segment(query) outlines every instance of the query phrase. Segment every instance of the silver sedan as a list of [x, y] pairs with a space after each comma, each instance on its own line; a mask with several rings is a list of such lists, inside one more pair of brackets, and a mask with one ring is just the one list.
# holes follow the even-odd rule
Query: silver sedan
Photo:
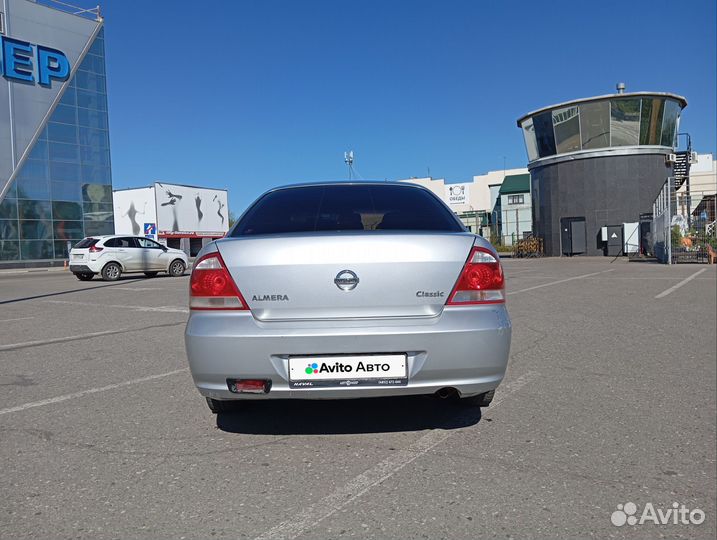
[[432, 192], [414, 184], [361, 182], [298, 185], [274, 189], [259, 197], [240, 218], [225, 238], [211, 243], [199, 253], [191, 274], [190, 313], [184, 338], [193, 380], [213, 412], [225, 412], [242, 399], [327, 399], [430, 394], [462, 400], [472, 405], [487, 406], [504, 376], [509, 355], [511, 324], [505, 303], [504, 276], [497, 253], [487, 240], [467, 231], [451, 210]]

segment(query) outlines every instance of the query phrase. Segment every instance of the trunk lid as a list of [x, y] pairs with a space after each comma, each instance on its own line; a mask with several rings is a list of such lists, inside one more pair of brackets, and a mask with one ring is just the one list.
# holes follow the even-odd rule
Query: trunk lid
[[228, 238], [217, 241], [217, 247], [231, 275], [256, 319], [263, 321], [323, 319], [430, 317], [440, 314], [474, 244], [475, 237], [472, 233], [403, 232], [398, 233], [373, 231], [357, 233], [320, 233], [273, 236]]
[[76, 244], [70, 249], [69, 256], [70, 263], [80, 264], [85, 263], [90, 260], [90, 248], [99, 242], [99, 238], [87, 237]]

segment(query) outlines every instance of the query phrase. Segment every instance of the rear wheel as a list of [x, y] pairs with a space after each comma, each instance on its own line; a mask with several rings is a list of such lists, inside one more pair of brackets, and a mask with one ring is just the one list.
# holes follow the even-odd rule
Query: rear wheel
[[114, 281], [118, 280], [121, 275], [122, 270], [118, 263], [110, 262], [103, 267], [101, 274], [103, 280], [108, 281]]
[[176, 259], [170, 265], [168, 272], [170, 276], [175, 277], [179, 277], [183, 275], [185, 271], [186, 267], [183, 261]]
[[147, 277], [152, 278], [157, 276], [159, 272], [155, 271], [150, 271], [148, 272], [144, 272], [144, 275]]
[[75, 275], [79, 280], [84, 281], [89, 281], [93, 279], [94, 275], [93, 273], [76, 273]]
[[215, 400], [211, 398], [207, 397], [206, 400], [209, 407], [213, 414], [228, 413], [236, 411], [240, 409], [241, 403], [239, 400]]
[[492, 401], [495, 394], [495, 390], [492, 390], [485, 393], [460, 399], [461, 403], [467, 405], [471, 406], [484, 407], [488, 407]]

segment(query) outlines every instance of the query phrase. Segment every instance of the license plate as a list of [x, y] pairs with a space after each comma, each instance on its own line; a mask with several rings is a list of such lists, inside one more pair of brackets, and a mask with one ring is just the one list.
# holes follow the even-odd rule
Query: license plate
[[370, 386], [398, 386], [407, 384], [407, 358], [405, 354], [383, 354], [385, 355], [298, 356], [289, 358], [289, 381], [292, 388]]
[[73, 254], [71, 259], [78, 260], [84, 259], [84, 254]]

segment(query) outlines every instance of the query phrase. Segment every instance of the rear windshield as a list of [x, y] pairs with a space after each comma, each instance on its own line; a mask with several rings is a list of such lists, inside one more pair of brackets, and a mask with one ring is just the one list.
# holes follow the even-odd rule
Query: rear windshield
[[230, 233], [232, 237], [251, 235], [265, 235], [302, 232], [345, 231], [400, 230], [458, 232], [465, 230], [457, 219], [431, 192], [413, 187], [388, 185], [334, 185], [298, 187], [279, 190], [268, 193], [255, 202]]
[[74, 246], [76, 248], [88, 248], [92, 246], [97, 243], [99, 239], [95, 238], [88, 237], [83, 239]]

